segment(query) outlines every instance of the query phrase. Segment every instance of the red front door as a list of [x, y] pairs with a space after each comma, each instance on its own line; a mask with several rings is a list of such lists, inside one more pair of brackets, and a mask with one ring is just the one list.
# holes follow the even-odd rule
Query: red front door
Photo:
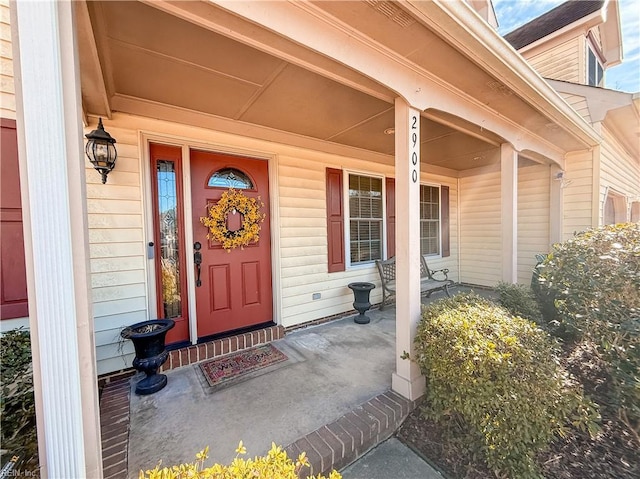
[[[200, 285], [196, 287], [196, 305], [198, 338], [235, 330], [272, 321], [271, 251], [270, 242], [268, 161], [200, 151], [191, 150], [191, 179], [194, 245], [200, 243], [201, 262], [200, 269]], [[260, 226], [259, 242], [226, 251], [218, 242], [207, 239], [208, 229], [201, 223], [200, 218], [206, 216], [210, 205], [216, 204], [222, 194], [232, 188], [241, 191], [247, 197], [259, 199], [264, 203], [260, 211], [266, 215]], [[242, 214], [228, 215], [227, 226], [230, 231], [237, 231], [243, 227]]]

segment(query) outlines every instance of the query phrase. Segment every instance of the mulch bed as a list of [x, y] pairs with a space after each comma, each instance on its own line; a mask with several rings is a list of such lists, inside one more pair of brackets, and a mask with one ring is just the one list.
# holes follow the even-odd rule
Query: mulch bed
[[[551, 479], [636, 479], [640, 477], [640, 449], [633, 443], [629, 434], [612, 418], [603, 417], [602, 430], [594, 440], [587, 434], [574, 430], [564, 439], [559, 439], [546, 451], [538, 456], [538, 462], [545, 477]], [[418, 407], [409, 416], [396, 434], [400, 440], [416, 450], [447, 477], [451, 479], [484, 479], [496, 477], [484, 464], [481, 459], [472, 457], [467, 450], [446, 439], [447, 433], [444, 427], [422, 417]]]
[[[607, 383], [593, 379], [603, 377], [595, 351], [586, 347], [576, 349], [563, 359], [566, 367], [583, 384], [586, 394], [601, 406], [601, 431], [592, 439], [588, 433], [571, 428], [567, 437], [558, 439], [545, 451], [538, 455], [537, 462], [545, 478], [556, 479], [640, 479], [640, 446], [617, 417], [614, 411], [606, 406], [609, 387]], [[441, 425], [422, 417], [419, 406], [410, 415], [397, 432], [398, 438], [418, 452], [450, 479], [485, 479], [496, 477], [485, 465], [482, 458], [474, 457], [463, 447], [456, 444], [450, 431], [455, 430], [456, 424]]]

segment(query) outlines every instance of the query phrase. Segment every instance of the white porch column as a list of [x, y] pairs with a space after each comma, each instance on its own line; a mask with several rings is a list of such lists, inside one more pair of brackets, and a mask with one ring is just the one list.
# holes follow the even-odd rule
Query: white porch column
[[414, 354], [414, 339], [421, 312], [420, 279], [419, 185], [420, 171], [420, 111], [410, 107], [402, 98], [395, 98], [395, 156], [396, 188], [396, 355], [396, 371], [392, 377], [392, 389], [410, 400], [414, 400], [423, 395], [426, 389], [425, 380], [416, 364], [410, 360], [400, 359], [405, 351]]
[[517, 239], [518, 235], [517, 224], [517, 185], [518, 155], [512, 144], [507, 143], [503, 143], [500, 150], [501, 158], [501, 214], [502, 236], [502, 280], [509, 283], [517, 283]]
[[20, 163], [31, 334], [42, 477], [61, 478], [102, 478], [102, 467], [95, 354], [90, 284], [83, 141], [82, 136], [80, 83], [72, 1], [67, 1], [11, 2], [13, 55], [15, 72]]

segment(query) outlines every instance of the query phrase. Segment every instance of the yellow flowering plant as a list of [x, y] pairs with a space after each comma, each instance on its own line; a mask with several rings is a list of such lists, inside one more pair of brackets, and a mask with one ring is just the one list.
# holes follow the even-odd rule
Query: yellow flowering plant
[[[259, 241], [260, 225], [267, 215], [259, 210], [265, 205], [259, 198], [249, 198], [240, 191], [231, 189], [223, 193], [219, 201], [208, 208], [208, 216], [200, 218], [201, 223], [208, 228], [207, 238], [219, 242], [221, 246], [229, 252], [238, 247], [242, 248]], [[227, 219], [229, 214], [238, 214], [242, 214], [242, 227], [235, 231], [230, 231], [227, 226]]]
[[[286, 451], [273, 443], [269, 452], [264, 456], [246, 459], [239, 456], [246, 454], [246, 449], [240, 440], [235, 459], [228, 465], [215, 464], [210, 467], [205, 468], [204, 463], [208, 456], [208, 447], [196, 455], [196, 462], [161, 468], [159, 464], [154, 470], [140, 471], [139, 479], [185, 479], [189, 478], [200, 479], [298, 479], [301, 468], [310, 466], [304, 451], [295, 462], [287, 456]], [[328, 477], [320, 475], [307, 477], [309, 479], [341, 479], [341, 475], [333, 469]]]

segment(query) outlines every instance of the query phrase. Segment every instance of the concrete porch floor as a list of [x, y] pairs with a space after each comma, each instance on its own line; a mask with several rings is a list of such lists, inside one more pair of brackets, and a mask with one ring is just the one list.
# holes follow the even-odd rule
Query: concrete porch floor
[[[397, 456], [399, 449], [424, 469], [420, 477], [440, 477], [430, 466], [401, 445], [388, 448], [383, 447], [375, 454], [363, 455], [393, 434], [414, 405], [390, 391], [392, 374], [395, 369], [395, 305], [390, 305], [383, 311], [376, 309], [368, 312], [371, 322], [365, 325], [354, 324], [352, 316], [291, 332], [272, 343], [288, 356], [289, 360], [254, 373], [250, 378], [223, 388], [213, 389], [208, 386], [197, 363], [166, 372], [169, 384], [161, 392], [148, 396], [137, 396], [132, 392], [139, 377], [131, 379], [130, 404], [127, 463], [128, 477], [137, 479], [139, 471], [154, 468], [161, 459], [163, 465], [172, 465], [193, 460], [197, 452], [210, 446], [208, 465], [214, 462], [229, 463], [235, 456], [235, 449], [241, 439], [248, 451], [247, 457], [264, 454], [273, 442], [287, 448], [290, 457], [305, 449], [314, 469], [304, 471], [304, 476], [324, 472], [330, 467], [343, 468], [358, 458], [362, 462], [392, 451]], [[362, 476], [352, 467], [344, 470], [344, 478]], [[444, 293], [434, 293], [426, 302], [442, 297]], [[455, 293], [465, 288], [453, 288]]]

